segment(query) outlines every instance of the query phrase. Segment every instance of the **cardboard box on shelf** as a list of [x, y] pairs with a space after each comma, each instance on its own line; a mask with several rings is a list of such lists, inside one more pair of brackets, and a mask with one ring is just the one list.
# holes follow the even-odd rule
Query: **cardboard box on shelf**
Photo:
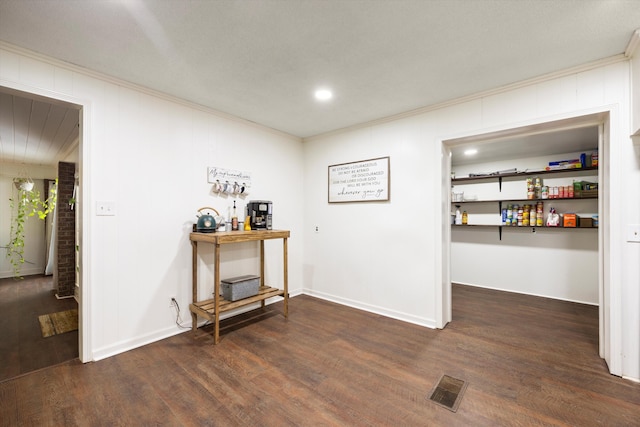
[[578, 227], [581, 228], [593, 228], [593, 219], [590, 217], [586, 217], [580, 216], [578, 219]]
[[576, 227], [577, 225], [577, 218], [576, 214], [570, 213], [565, 213], [563, 216], [563, 227]]
[[591, 182], [585, 181], [581, 181], [581, 185], [583, 190], [597, 190], [598, 188], [598, 183]]
[[598, 190], [596, 189], [594, 190], [581, 190], [579, 198], [584, 198], [597, 197], [598, 195]]

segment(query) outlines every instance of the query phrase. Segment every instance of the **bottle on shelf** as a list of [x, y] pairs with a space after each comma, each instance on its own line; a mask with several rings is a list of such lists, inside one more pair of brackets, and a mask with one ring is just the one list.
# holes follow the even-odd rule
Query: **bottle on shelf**
[[522, 226], [529, 226], [530, 222], [530, 213], [531, 213], [530, 209], [530, 205], [525, 205], [523, 208], [522, 222]]
[[462, 215], [460, 209], [460, 205], [454, 205], [456, 206], [455, 217], [455, 225], [462, 225]]
[[463, 211], [461, 221], [462, 221], [462, 225], [467, 225], [468, 223], [468, 215], [466, 211]]
[[520, 215], [519, 217], [520, 207], [518, 204], [514, 204], [513, 206], [512, 204], [512, 215], [511, 226], [518, 226], [518, 221], [520, 218], [520, 222], [522, 220], [522, 216]]
[[533, 179], [530, 177], [526, 179], [527, 191], [527, 199], [533, 199], [535, 195], [534, 188], [534, 186]]
[[519, 206], [517, 213], [517, 226], [523, 226], [524, 208], [524, 206]]
[[540, 201], [536, 204], [536, 226], [540, 227], [544, 225], [544, 202]]
[[232, 216], [231, 220], [232, 226], [232, 231], [237, 231], [239, 228], [237, 213], [236, 206], [236, 202], [234, 199], [234, 202], [232, 210]]

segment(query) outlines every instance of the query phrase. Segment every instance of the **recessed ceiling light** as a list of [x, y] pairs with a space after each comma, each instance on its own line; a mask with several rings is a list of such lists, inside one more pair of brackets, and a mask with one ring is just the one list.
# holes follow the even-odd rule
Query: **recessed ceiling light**
[[476, 149], [468, 149], [464, 151], [464, 153], [465, 155], [470, 156], [477, 154], [478, 150]]
[[315, 91], [315, 98], [320, 101], [325, 101], [330, 100], [333, 96], [331, 90], [322, 88], [324, 89], [319, 89]]

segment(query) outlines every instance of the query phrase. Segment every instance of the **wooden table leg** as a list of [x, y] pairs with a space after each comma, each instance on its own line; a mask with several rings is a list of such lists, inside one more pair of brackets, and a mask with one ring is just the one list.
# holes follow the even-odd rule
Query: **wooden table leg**
[[[196, 240], [191, 242], [192, 248], [192, 303], [196, 304], [197, 300], [198, 277], [197, 266], [197, 244]], [[193, 312], [191, 312], [192, 322], [192, 330], [195, 335], [197, 328], [197, 315]]]
[[283, 281], [284, 285], [284, 315], [286, 319], [288, 316], [288, 296], [289, 298], [288, 291], [288, 239], [284, 237], [283, 242], [283, 257], [284, 263], [283, 267], [284, 277]]
[[219, 341], [219, 332], [220, 310], [220, 244], [216, 244], [214, 254], [215, 258], [214, 285], [214, 310], [215, 308], [214, 317], [214, 342], [216, 345]]
[[[259, 242], [260, 254], [260, 287], [265, 286], [265, 279], [264, 274], [265, 274], [264, 249], [264, 240], [260, 240]], [[265, 306], [265, 300], [261, 300], [261, 307], [264, 308]]]

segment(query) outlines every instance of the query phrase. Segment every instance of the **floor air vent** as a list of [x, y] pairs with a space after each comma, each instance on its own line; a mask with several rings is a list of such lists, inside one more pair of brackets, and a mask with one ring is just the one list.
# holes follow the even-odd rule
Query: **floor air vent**
[[456, 412], [460, 403], [463, 394], [468, 384], [464, 380], [457, 379], [447, 375], [443, 375], [438, 383], [431, 392], [429, 399], [441, 406], [453, 412]]

